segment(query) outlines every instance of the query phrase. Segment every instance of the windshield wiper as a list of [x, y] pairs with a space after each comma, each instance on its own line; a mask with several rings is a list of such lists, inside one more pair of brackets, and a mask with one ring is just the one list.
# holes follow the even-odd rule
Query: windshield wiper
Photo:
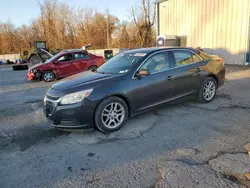
[[102, 74], [106, 74], [106, 72], [101, 72], [95, 71], [98, 73]]
[[96, 71], [97, 73], [104, 74], [118, 74], [120, 73], [116, 73], [104, 72], [100, 72]]

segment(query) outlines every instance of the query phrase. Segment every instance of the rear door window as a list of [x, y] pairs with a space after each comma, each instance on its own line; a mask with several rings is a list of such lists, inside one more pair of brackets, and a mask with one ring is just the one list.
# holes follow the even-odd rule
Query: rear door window
[[189, 51], [185, 51], [178, 50], [174, 51], [173, 52], [177, 68], [179, 66], [183, 66], [189, 64], [201, 61], [201, 59], [195, 54]]
[[89, 55], [88, 54], [80, 53], [75, 53], [74, 56], [75, 56], [75, 60], [82, 60], [87, 59], [85, 60], [90, 59]]

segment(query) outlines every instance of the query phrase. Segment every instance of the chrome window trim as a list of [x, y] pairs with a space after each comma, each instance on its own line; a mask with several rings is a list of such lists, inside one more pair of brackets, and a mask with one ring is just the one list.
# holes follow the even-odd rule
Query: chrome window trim
[[[202, 58], [196, 53], [188, 49], [167, 49], [165, 50], [155, 52], [146, 58], [136, 70], [133, 75], [132, 78], [133, 79], [138, 79], [135, 76], [136, 72], [143, 66], [150, 57], [156, 54], [163, 52], [176, 51], [174, 50], [181, 51], [187, 51], [192, 53], [196, 55], [197, 55], [197, 56], [201, 61], [205, 59]], [[190, 65], [197, 63], [198, 62], [195, 62], [185, 65], [173, 67], [166, 70], [161, 71], [150, 74], [151, 75], [152, 75], [166, 71], [182, 67]]]

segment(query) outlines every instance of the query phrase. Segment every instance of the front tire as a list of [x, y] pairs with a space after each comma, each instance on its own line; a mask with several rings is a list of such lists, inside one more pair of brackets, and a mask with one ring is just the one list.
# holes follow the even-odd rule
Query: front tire
[[202, 84], [200, 89], [198, 97], [198, 101], [199, 101], [203, 103], [207, 103], [211, 102], [214, 98], [216, 94], [217, 88], [217, 83], [215, 79], [211, 77], [207, 77]]
[[108, 133], [113, 132], [118, 130], [124, 125], [128, 118], [128, 107], [124, 100], [118, 97], [110, 97], [106, 99], [97, 107], [97, 108], [95, 112], [94, 118], [96, 126], [101, 132]]
[[46, 82], [50, 82], [54, 81], [55, 77], [54, 73], [51, 71], [47, 71], [43, 73], [42, 76], [42, 80], [44, 80]]

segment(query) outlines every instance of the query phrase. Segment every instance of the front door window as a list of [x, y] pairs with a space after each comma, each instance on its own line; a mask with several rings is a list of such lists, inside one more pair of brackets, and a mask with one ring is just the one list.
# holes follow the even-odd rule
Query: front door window
[[71, 54], [66, 54], [62, 56], [57, 60], [60, 62], [65, 62], [73, 60], [73, 55]]
[[151, 73], [149, 74], [153, 74], [155, 73], [164, 71], [170, 68], [170, 64], [169, 57], [167, 52], [161, 52], [163, 53], [159, 53], [152, 56], [144, 63], [140, 69], [146, 69]]

